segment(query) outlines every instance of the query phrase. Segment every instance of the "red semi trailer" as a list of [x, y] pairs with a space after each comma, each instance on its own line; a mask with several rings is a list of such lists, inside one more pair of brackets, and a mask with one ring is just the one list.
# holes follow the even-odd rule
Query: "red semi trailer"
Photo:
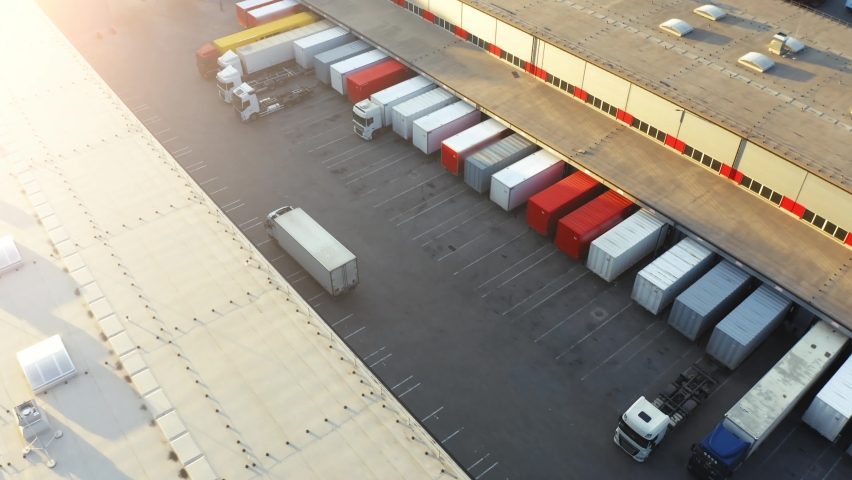
[[248, 12], [277, 2], [281, 0], [245, 0], [240, 2], [236, 3], [236, 11], [238, 22], [245, 28], [249, 28], [248, 19]]
[[614, 191], [610, 190], [601, 195], [559, 220], [555, 241], [555, 245], [569, 255], [576, 259], [588, 253], [591, 242], [626, 218], [633, 210], [635, 206], [630, 200]]
[[578, 171], [533, 196], [528, 200], [527, 219], [529, 226], [542, 235], [547, 236], [554, 234], [557, 228], [557, 224], [560, 219], [605, 191], [605, 187], [596, 180], [583, 172]]
[[396, 60], [389, 60], [348, 76], [346, 80], [347, 84], [347, 91], [350, 101], [357, 103], [368, 98], [373, 94], [416, 76], [416, 72], [412, 70]]

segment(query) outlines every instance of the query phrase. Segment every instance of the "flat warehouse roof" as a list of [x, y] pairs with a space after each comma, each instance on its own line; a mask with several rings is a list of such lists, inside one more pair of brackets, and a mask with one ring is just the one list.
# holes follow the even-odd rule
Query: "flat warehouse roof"
[[666, 215], [718, 248], [727, 252], [847, 327], [852, 329], [852, 276], [846, 273], [851, 251], [792, 216], [658, 144], [649, 140], [634, 130], [576, 102], [551, 86], [528, 75], [515, 76], [516, 69], [458, 38], [448, 34], [384, 0], [335, 0], [329, 3], [306, 0], [306, 4], [340, 22], [506, 121], [621, 188], [627, 193]]
[[[48, 478], [172, 478], [180, 474], [198, 480], [253, 477], [332, 478], [437, 478], [445, 471], [456, 479], [468, 477], [333, 331], [256, 250], [31, 1], [19, 0], [0, 6], [0, 41], [12, 45], [10, 63], [39, 72], [22, 84], [17, 71], [0, 69], [0, 232], [10, 232], [21, 247], [23, 264], [0, 277], [0, 353], [0, 394], [6, 409], [35, 397], [14, 354], [55, 335], [53, 353], [64, 343], [72, 363], [45, 378], [53, 381], [37, 402], [64, 433], [49, 449], [59, 463], [50, 471], [37, 451], [25, 460], [4, 453], [19, 451], [25, 445], [14, 421], [0, 425], [5, 477]], [[29, 367], [28, 351], [20, 356], [24, 369]]]
[[[617, 74], [685, 106], [692, 111], [765, 147], [848, 191], [852, 191], [852, 78], [849, 68], [852, 63], [852, 28], [777, 0], [736, 0], [725, 2], [727, 17], [712, 22], [693, 13], [699, 2], [677, 2], [664, 6], [652, 0], [572, 1], [531, 3], [524, 0], [462, 1], [560, 46]], [[768, 53], [768, 46], [774, 35], [780, 31], [804, 42], [807, 47], [804, 51], [782, 57]], [[775, 66], [764, 74], [737, 65], [737, 59], [749, 52], [763, 53], [775, 61]], [[673, 17], [687, 22], [696, 29], [683, 38], [659, 31], [657, 26]]]

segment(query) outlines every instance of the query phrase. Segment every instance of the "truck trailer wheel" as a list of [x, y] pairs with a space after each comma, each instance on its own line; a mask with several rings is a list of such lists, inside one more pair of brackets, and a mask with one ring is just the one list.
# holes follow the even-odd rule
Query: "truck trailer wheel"
[[258, 114], [256, 113], [250, 114], [249, 121], [252, 122], [258, 119]]

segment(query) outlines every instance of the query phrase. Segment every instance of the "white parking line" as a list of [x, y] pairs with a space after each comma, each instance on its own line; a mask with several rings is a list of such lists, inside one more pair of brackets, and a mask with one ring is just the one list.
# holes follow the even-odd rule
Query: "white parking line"
[[376, 208], [405, 194], [429, 182], [430, 181], [447, 173], [448, 172], [443, 172], [438, 174], [400, 193], [378, 204], [374, 205], [373, 209]]
[[124, 93], [126, 93], [134, 89], [130, 88], [129, 88], [120, 92], [116, 92], [116, 95], [120, 95]]
[[363, 171], [368, 169], [385, 161], [403, 152], [407, 149], [403, 148], [403, 149], [383, 158], [382, 159], [372, 163], [369, 165], [362, 168], [343, 177], [344, 180]]
[[[253, 221], [258, 219], [258, 217], [254, 217], [253, 219], [249, 220], [238, 225], [238, 227], [241, 227]], [[236, 201], [234, 202], [231, 203], [236, 203]], [[236, 200], [238, 201], [240, 200]]]
[[[186, 168], [188, 169], [201, 164], [202, 163], [204, 163], [204, 161], [201, 161], [196, 163], [185, 167]], [[171, 153], [175, 153], [177, 152], [173, 152]]]
[[255, 245], [259, 247], [260, 246], [270, 241], [270, 240], [268, 237], [266, 240]]
[[453, 274], [455, 275], [461, 272], [495, 252], [501, 249], [527, 233], [531, 230], [528, 228], [518, 235], [514, 237], [510, 240], [492, 250], [469, 264]]
[[310, 123], [302, 125], [293, 129], [286, 131], [283, 135], [287, 135], [296, 131], [302, 128], [309, 127], [330, 117], [347, 111], [351, 112], [352, 108], [347, 108], [330, 114], [329, 114]]
[[468, 466], [468, 471], [469, 471], [474, 467], [480, 463], [491, 454], [486, 454], [486, 455], [476, 462], [469, 467]]
[[[584, 380], [605, 364], [619, 353], [625, 348], [642, 335], [648, 330], [659, 322], [655, 322], [651, 323], [647, 327], [625, 344], [614, 353], [605, 359], [602, 363], [597, 366], [591, 371], [581, 378], [581, 382]], [[721, 388], [716, 388], [713, 393], [714, 393]]]
[[430, 201], [434, 200], [441, 196], [445, 194], [451, 193], [456, 187], [461, 186], [462, 188], [462, 193], [467, 190], [466, 185], [457, 185], [452, 187], [447, 190], [440, 193], [408, 209], [393, 217], [388, 220], [390, 222], [395, 220], [402, 216], [419, 208], [425, 205]]
[[[522, 274], [535, 266], [555, 253], [557, 252], [554, 251], [544, 257], [510, 278], [481, 297], [483, 298], [494, 291], [500, 288]], [[502, 314], [504, 315], [529, 299], [533, 296], [578, 267], [580, 265], [577, 265], [559, 276], [544, 286], [537, 290], [517, 304]]]
[[490, 233], [490, 230], [489, 230], [476, 237], [455, 250], [454, 250], [438, 259], [439, 262], [451, 255], [457, 252], [467, 246], [489, 233]]
[[541, 247], [525, 257], [504, 270], [473, 290], [477, 290], [481, 288], [516, 266], [529, 258], [548, 246], [547, 243]]
[[167, 128], [165, 129], [155, 133], [152, 134], [154, 135], [158, 135], [170, 130], [170, 128]]
[[422, 384], [420, 383], [418, 383], [401, 394], [397, 397], [400, 398], [416, 388]]
[[308, 302], [310, 302], [319, 297], [325, 294], [327, 292], [321, 292], [320, 294], [316, 295], [308, 300]]
[[513, 321], [518, 319], [522, 317], [549, 299], [577, 281], [591, 271], [587, 271], [556, 291], [525, 311], [513, 320]]
[[[363, 358], [363, 360], [366, 360], [371, 357], [377, 354], [385, 349], [387, 347], [381, 347], [381, 348], [369, 355]], [[342, 320], [336, 323], [339, 323], [348, 318], [352, 316], [352, 314], [349, 315]]]
[[346, 320], [354, 315], [355, 314], [350, 314], [345, 317], [337, 322], [331, 325], [332, 327], [335, 326], [340, 323]]
[[[236, 203], [240, 201], [240, 199], [237, 200], [232, 202], [231, 202], [220, 207], [221, 208], [225, 208]], [[255, 220], [257, 218], [256, 216]]]
[[599, 297], [595, 297], [586, 304], [581, 307], [574, 312], [568, 317], [563, 320], [535, 340], [535, 344], [536, 343], [550, 333], [556, 329], [582, 310], [587, 306], [596, 300]]
[[468, 191], [467, 188], [463, 188], [463, 190], [432, 206], [420, 212], [397, 224], [396, 225], [397, 227], [421, 215], [426, 213], [431, 210], [452, 199], [459, 195], [466, 193]]
[[[208, 165], [203, 165], [201, 166], [196, 168], [192, 170], [187, 170], [187, 173], [193, 173], [202, 169], [206, 167]], [[179, 155], [174, 158], [176, 158], [182, 155]]]
[[174, 155], [174, 158], [178, 158], [187, 154], [192, 153], [192, 150], [188, 150], [188, 151], [181, 153], [177, 155]]
[[140, 94], [137, 94], [126, 98], [122, 98], [122, 102], [123, 100], [125, 103], [129, 100], [136, 98], [140, 96]]
[[470, 207], [444, 221], [415, 237], [411, 240], [415, 240], [421, 237], [438, 228], [448, 222], [454, 219], [472, 209], [475, 208], [483, 203], [487, 202], [489, 200], [483, 200]]
[[[189, 147], [183, 147], [183, 148], [169, 152], [173, 155], [183, 151], [189, 149]], [[203, 163], [203, 161], [199, 162], [197, 162], [197, 163], [184, 168], [190, 168], [193, 166]]]
[[326, 130], [321, 133], [303, 140], [299, 142], [297, 142], [297, 146], [303, 143], [318, 137], [326, 134], [342, 127], [350, 127], [351, 129], [351, 125], [342, 125], [337, 127], [336, 127], [329, 130]]
[[430, 418], [439, 412], [443, 409], [444, 409], [444, 406], [442, 406], [436, 410], [426, 417], [421, 420], [421, 422], [422, 422]]
[[199, 184], [199, 185], [203, 185], [212, 181], [218, 179], [218, 177], [214, 177], [212, 178], [207, 180]]
[[[300, 273], [304, 272], [304, 270], [300, 270], [296, 272], [284, 278], [290, 278]], [[282, 255], [278, 257], [276, 257], [273, 261], [281, 258], [286, 255]]]
[[376, 362], [370, 365], [370, 367], [372, 367], [385, 360], [391, 356], [393, 354], [389, 354], [384, 357]]
[[366, 328], [366, 326], [364, 326], [362, 327], [350, 334], [344, 337], [344, 341], [345, 340], [353, 336]]
[[[279, 255], [279, 256], [272, 259], [269, 261], [272, 262], [276, 261], [281, 258], [282, 258], [287, 255], [285, 254], [281, 254], [283, 255]], [[302, 270], [301, 270], [292, 275], [294, 275], [302, 272]], [[290, 277], [286, 277], [284, 278], [288, 278]]]
[[[144, 110], [148, 108], [147, 104], [141, 104], [131, 110], [131, 112], [136, 113], [136, 112]], [[146, 108], [141, 108], [144, 107]]]
[[478, 214], [463, 222], [429, 241], [420, 246], [422, 247], [435, 240], [439, 239], [445, 235], [446, 235], [465, 224], [477, 218], [481, 215], [492, 209], [495, 205], [492, 204], [487, 208]]
[[224, 211], [226, 213], [230, 212], [241, 207], [245, 205], [244, 203], [243, 203], [236, 206]]
[[352, 180], [345, 184], [348, 185], [380, 171], [383, 169], [403, 160], [408, 157], [412, 155], [417, 152], [412, 152], [394, 161], [380, 167], [370, 172]]
[[762, 463], [762, 464], [766, 464], [774, 455], [789, 438], [795, 431], [798, 428], [799, 424], [796, 424], [784, 438], [782, 441], [771, 453]]
[[311, 153], [317, 150], [321, 149], [325, 147], [333, 144], [347, 138], [351, 137], [353, 135], [348, 133], [348, 134], [338, 138], [332, 141], [327, 143], [308, 151], [308, 153]]
[[442, 444], [444, 443], [453, 437], [461, 431], [465, 427], [461, 427], [461, 428], [457, 430], [440, 442]]
[[207, 195], [212, 195], [216, 193], [218, 193], [228, 188], [227, 186], [225, 187], [223, 187], [220, 189], [210, 193]]
[[617, 367], [617, 369], [626, 364], [635, 356], [641, 352], [661, 336], [669, 330], [665, 327], [661, 332], [654, 337], [639, 349], [637, 350], [629, 357]]
[[496, 462], [488, 468], [475, 478], [475, 480], [477, 480], [487, 473], [496, 466], [499, 462]]
[[292, 285], [294, 285], [302, 280], [303, 280], [309, 276], [307, 275], [301, 277], [300, 278], [295, 280], [289, 283]]
[[[362, 152], [356, 154], [339, 163], [342, 163], [350, 159], [367, 152], [379, 147], [389, 142], [391, 139], [389, 139], [379, 143], [368, 149]], [[322, 161], [321, 163], [324, 164], [328, 162], [346, 154], [367, 144], [363, 145], [359, 145], [343, 152], [328, 159]], [[337, 164], [326, 167], [331, 168]]]
[[162, 144], [164, 144], [171, 141], [176, 139], [180, 137], [178, 136], [176, 136], [164, 141], [159, 142]]
[[413, 375], [412, 375], [407, 378], [391, 388], [391, 390], [393, 390], [400, 386], [412, 378], [413, 378]]
[[[249, 226], [242, 230], [245, 231], [254, 227], [262, 224], [264, 222], [258, 222], [254, 224]], [[265, 243], [264, 241], [263, 243]]]
[[837, 459], [832, 466], [824, 476], [821, 480], [826, 480], [828, 477], [836, 467], [843, 457], [842, 453]]

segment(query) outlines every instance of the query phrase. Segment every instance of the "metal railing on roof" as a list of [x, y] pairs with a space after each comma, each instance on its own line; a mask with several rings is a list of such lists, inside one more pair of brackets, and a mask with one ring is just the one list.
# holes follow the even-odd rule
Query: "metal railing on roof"
[[803, 9], [808, 11], [814, 14], [828, 19], [839, 24], [848, 28], [852, 28], [852, 23], [851, 23], [822, 11], [816, 9], [798, 1], [794, 0], [780, 0], [787, 3]]

